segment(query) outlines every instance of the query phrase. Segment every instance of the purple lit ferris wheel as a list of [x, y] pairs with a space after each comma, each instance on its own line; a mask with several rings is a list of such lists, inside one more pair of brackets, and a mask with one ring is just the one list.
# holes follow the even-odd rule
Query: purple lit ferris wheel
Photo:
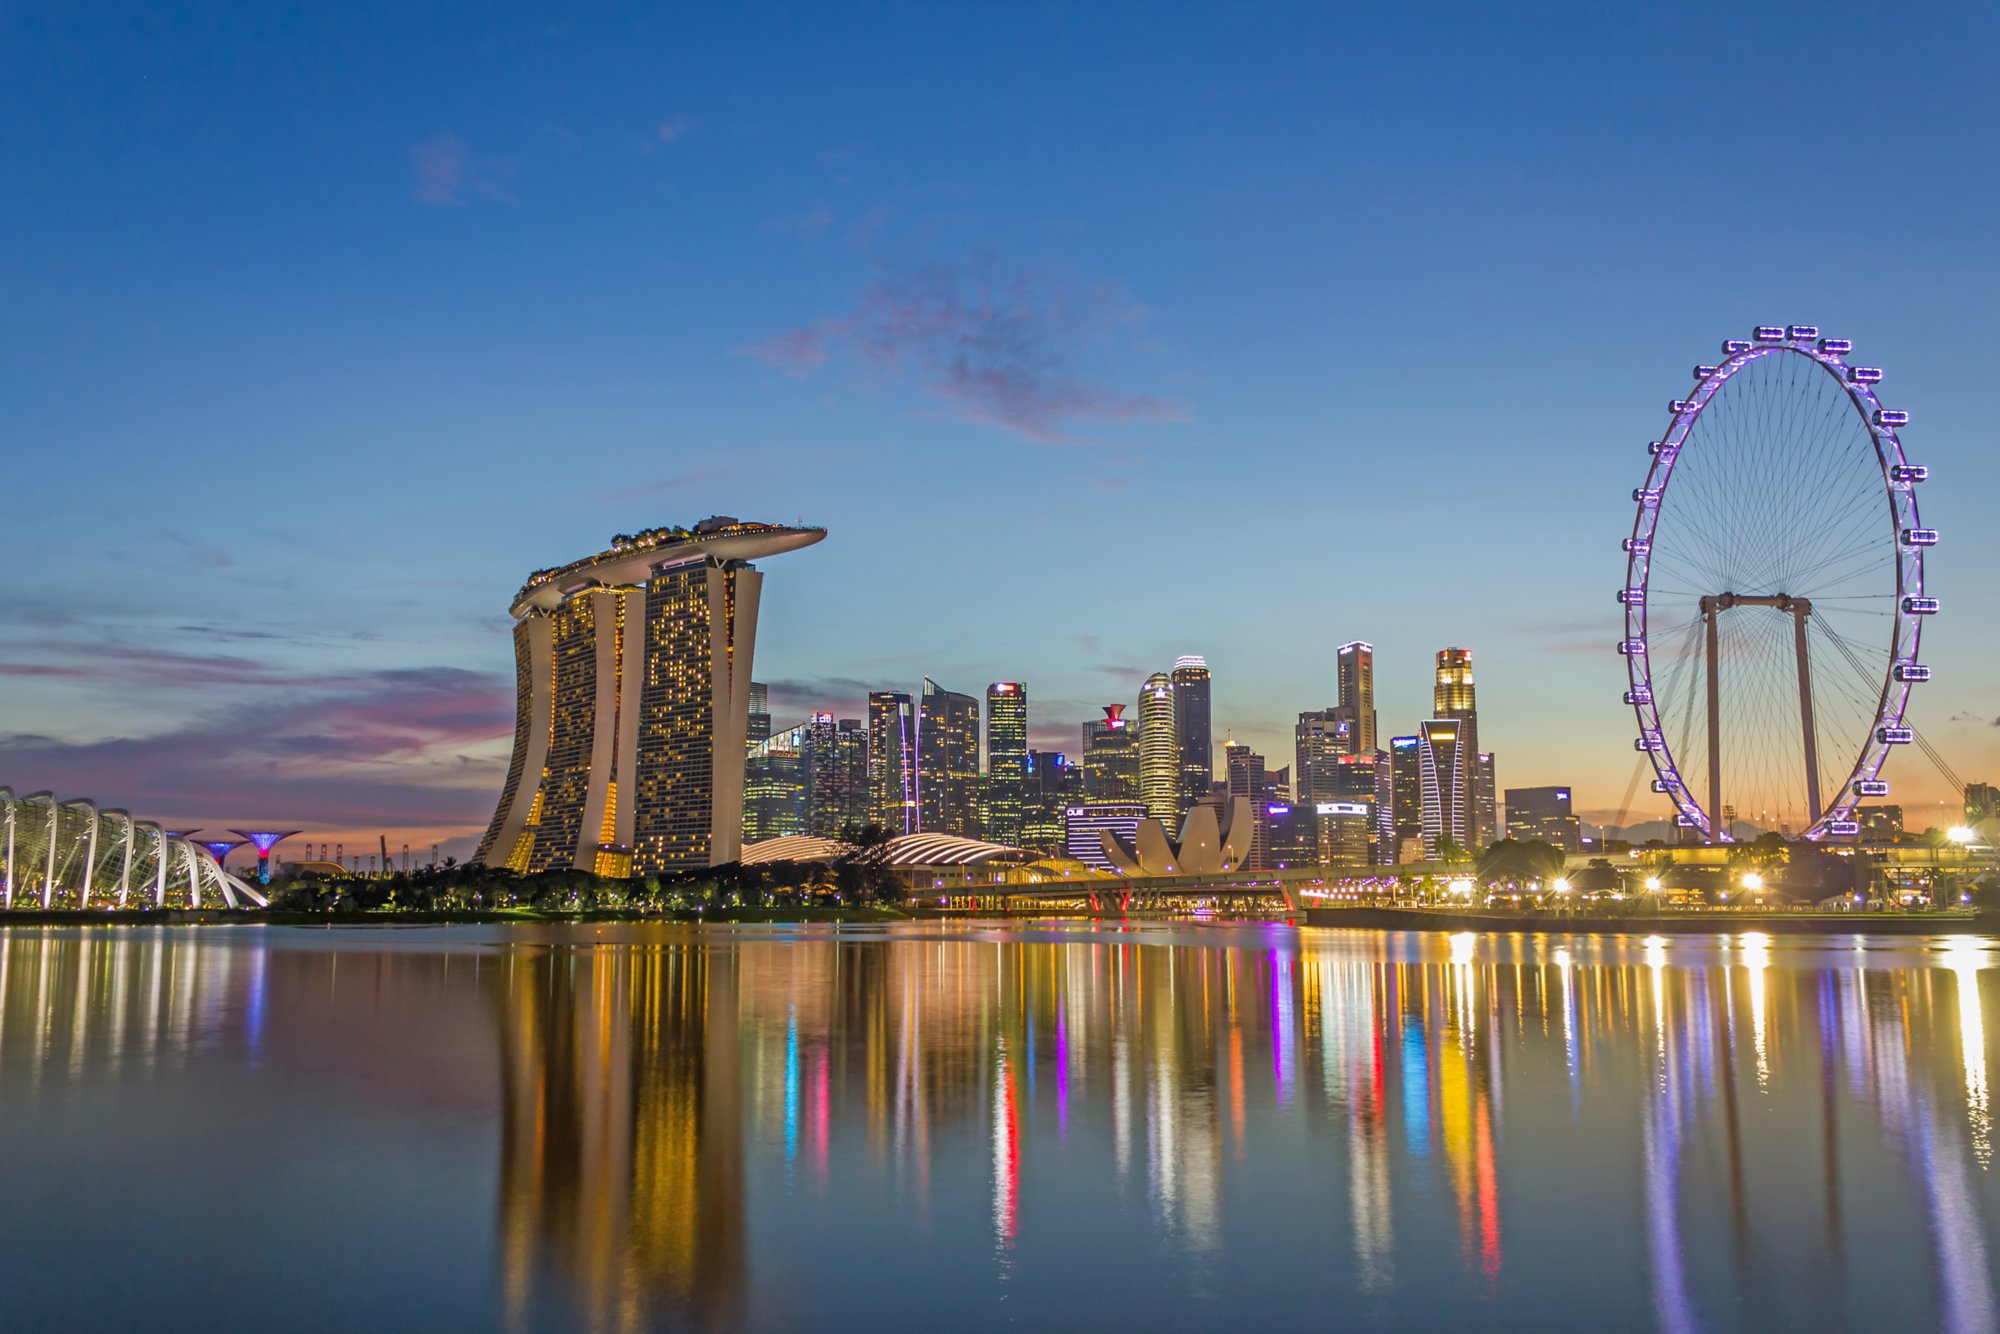
[[1917, 656], [1922, 623], [1939, 605], [1924, 592], [1924, 557], [1939, 535], [1919, 523], [1916, 490], [1927, 469], [1907, 462], [1899, 436], [1910, 414], [1883, 408], [1877, 396], [1881, 369], [1851, 364], [1852, 343], [1796, 326], [1755, 328], [1751, 340], [1724, 342], [1720, 363], [1694, 367], [1695, 390], [1671, 403], [1669, 429], [1654, 444], [1646, 483], [1632, 493], [1637, 509], [1623, 590], [1628, 693], [1639, 723], [1638, 749], [1649, 755], [1656, 773], [1653, 789], [1673, 799], [1681, 826], [1712, 842], [1730, 841], [1734, 822], [1814, 839], [1856, 834], [1856, 801], [1888, 794], [1879, 773], [1890, 748], [1915, 739], [1904, 718], [1910, 685], [1930, 678]]

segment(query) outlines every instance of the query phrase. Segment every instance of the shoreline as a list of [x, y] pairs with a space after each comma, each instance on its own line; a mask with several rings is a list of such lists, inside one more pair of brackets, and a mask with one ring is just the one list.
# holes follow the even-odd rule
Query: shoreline
[[1307, 908], [1299, 914], [1302, 926], [1362, 930], [1545, 934], [1713, 935], [1758, 932], [1774, 935], [1893, 935], [2000, 934], [2000, 914], [1953, 912], [1925, 913], [1803, 913], [1722, 911], [1605, 916], [1359, 906], [1335, 908]]

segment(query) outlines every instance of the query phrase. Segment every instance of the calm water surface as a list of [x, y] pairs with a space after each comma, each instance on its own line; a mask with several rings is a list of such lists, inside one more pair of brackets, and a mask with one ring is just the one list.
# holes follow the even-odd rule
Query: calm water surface
[[0, 931], [0, 1324], [8, 1328], [1050, 1328], [1316, 1327], [1993, 1329], [2000, 1198], [1988, 1082], [2000, 997], [1993, 942], [1433, 936], [1164, 925], [859, 929], [612, 927]]

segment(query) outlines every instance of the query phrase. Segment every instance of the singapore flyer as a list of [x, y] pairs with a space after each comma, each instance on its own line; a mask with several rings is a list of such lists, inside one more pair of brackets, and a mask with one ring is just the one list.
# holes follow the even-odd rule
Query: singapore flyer
[[1716, 844], [1765, 830], [1810, 840], [1854, 835], [1856, 802], [1888, 794], [1882, 767], [1891, 750], [1916, 739], [1904, 716], [1910, 689], [1930, 676], [1918, 653], [1922, 627], [1939, 603], [1925, 592], [1925, 555], [1939, 535], [1919, 522], [1917, 492], [1928, 471], [1906, 458], [1902, 437], [1911, 415], [1881, 404], [1882, 368], [1855, 363], [1849, 340], [1822, 337], [1815, 326], [1757, 326], [1749, 339], [1724, 341], [1718, 361], [1694, 367], [1692, 391], [1671, 401], [1667, 428], [1651, 445], [1646, 481], [1632, 492], [1635, 511], [1622, 590], [1628, 702], [1639, 721], [1636, 747], [1652, 760], [1655, 791], [1671, 798], [1686, 836]]

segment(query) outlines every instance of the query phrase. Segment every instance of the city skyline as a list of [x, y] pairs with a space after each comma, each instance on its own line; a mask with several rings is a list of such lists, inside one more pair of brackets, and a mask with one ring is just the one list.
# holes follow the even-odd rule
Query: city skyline
[[[165, 26], [88, 33], [57, 16], [0, 54], [12, 87], [1, 238], [21, 260], [0, 334], [0, 383], [12, 434], [45, 461], [14, 528], [0, 629], [0, 782], [90, 796], [172, 825], [300, 827], [319, 840], [470, 848], [505, 777], [514, 690], [500, 599], [518, 572], [659, 519], [750, 512], [826, 525], [836, 537], [769, 593], [761, 659], [780, 717], [861, 716], [867, 690], [1022, 680], [1034, 690], [1032, 748], [1072, 750], [1075, 726], [1191, 652], [1214, 670], [1213, 731], [1284, 763], [1298, 712], [1334, 706], [1337, 647], [1372, 642], [1381, 735], [1411, 735], [1428, 711], [1427, 657], [1447, 643], [1475, 649], [1484, 696], [1478, 736], [1509, 786], [1570, 785], [1586, 821], [1617, 811], [1633, 765], [1614, 642], [1628, 496], [1686, 370], [1761, 319], [1816, 321], [1879, 363], [1934, 476], [1924, 515], [1947, 535], [1930, 580], [1946, 605], [1924, 640], [1935, 675], [1911, 719], [1970, 782], [2000, 775], [2000, 638], [1970, 596], [2000, 551], [1977, 506], [2000, 472], [1983, 439], [1983, 321], [2000, 281], [1985, 244], [1995, 190], [1961, 169], [1978, 144], [1993, 15], [1913, 15], [1865, 96], [1848, 84], [1841, 23], [1802, 23], [1783, 6], [1736, 12], [1693, 72], [1677, 52], [1699, 14], [1642, 15], [1613, 35], [1538, 16], [1473, 15], [1443, 31], [1398, 13], [1145, 22], [1024, 15], [842, 23], [810, 16], [754, 70], [713, 57], [768, 45], [755, 20], [719, 15], [685, 31], [662, 67], [632, 63], [630, 33], [577, 20], [501, 83], [479, 53], [525, 40], [500, 17], [469, 33], [411, 14], [370, 67], [344, 15], [272, 15], [221, 37]], [[1775, 161], [1725, 132], [1776, 87], [1845, 115], [1840, 141], [1798, 145]], [[1957, 801], [1920, 755], [1899, 753], [1884, 776], [1918, 828]], [[1006, 83], [1038, 60], [1062, 94], [1008, 110], [951, 95], [968, 75]], [[103, 476], [166, 467], [206, 488], [183, 520]], [[1859, 202], [1854, 162], [1895, 162], [1895, 216]], [[1283, 537], [1322, 530], [1339, 497], [1339, 574]], [[296, 44], [324, 53], [317, 78], [286, 79], [266, 54]], [[228, 147], [205, 147], [213, 97], [242, 127]], [[1138, 572], [1168, 550], [1206, 553], [1156, 580]], [[1254, 536], [1276, 554], [1247, 577], [1235, 549]], [[532, 486], [535, 522], [503, 521]], [[941, 123], [907, 116], [910, 104], [951, 106]], [[1634, 813], [1670, 815], [1641, 785]], [[1452, 542], [1402, 541], [1415, 522]]]

